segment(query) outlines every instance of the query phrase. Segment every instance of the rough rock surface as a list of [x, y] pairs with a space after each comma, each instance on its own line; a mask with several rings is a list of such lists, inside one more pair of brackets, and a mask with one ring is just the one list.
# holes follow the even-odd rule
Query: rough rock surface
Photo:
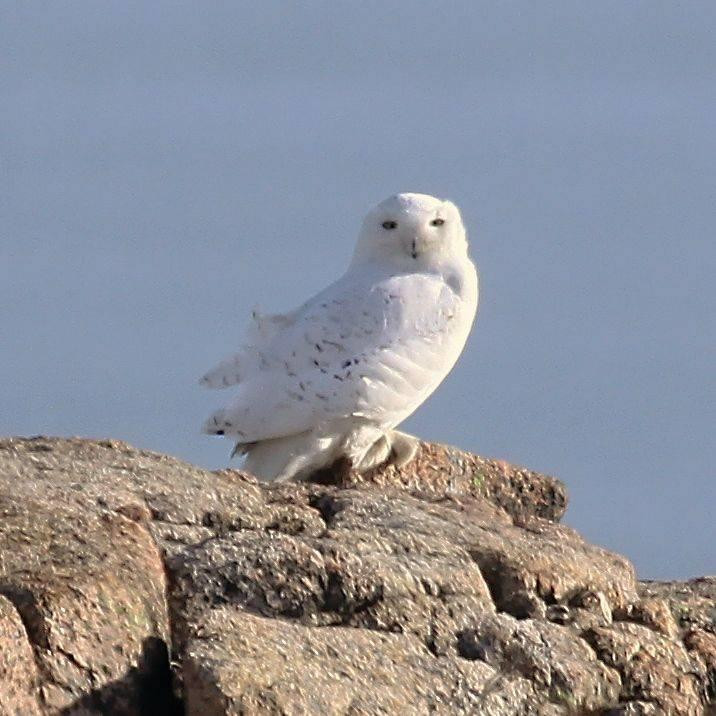
[[575, 531], [557, 523], [566, 508], [565, 488], [556, 479], [442, 446], [423, 444], [415, 462], [399, 471], [392, 468], [361, 477], [340, 466], [308, 483], [267, 486], [236, 470], [208, 471], [115, 441], [37, 438], [0, 440], [0, 714], [478, 713], [485, 714], [706, 714], [716, 699], [716, 578], [682, 583], [638, 583], [627, 559], [585, 542]]

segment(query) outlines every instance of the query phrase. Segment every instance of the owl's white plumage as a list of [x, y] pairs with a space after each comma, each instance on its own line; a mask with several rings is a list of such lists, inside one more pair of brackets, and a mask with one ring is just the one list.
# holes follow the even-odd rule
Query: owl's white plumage
[[400, 463], [413, 457], [414, 439], [394, 429], [428, 397], [451, 370], [462, 351], [476, 313], [478, 297], [477, 271], [468, 256], [466, 235], [458, 209], [452, 203], [421, 194], [401, 194], [385, 200], [366, 216], [349, 268], [343, 276], [291, 313], [274, 315], [253, 314], [244, 347], [204, 376], [201, 382], [212, 389], [236, 386], [236, 394], [227, 406], [211, 415], [204, 425], [205, 432], [234, 437], [238, 451], [247, 453], [246, 469], [267, 480], [300, 477], [346, 456], [358, 469], [367, 469], [390, 458]]

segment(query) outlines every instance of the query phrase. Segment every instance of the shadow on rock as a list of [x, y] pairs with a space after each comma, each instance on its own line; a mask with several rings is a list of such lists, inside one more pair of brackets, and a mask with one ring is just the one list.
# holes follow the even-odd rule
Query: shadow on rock
[[163, 640], [150, 636], [143, 641], [142, 649], [137, 666], [129, 669], [124, 677], [108, 683], [90, 692], [59, 712], [64, 716], [80, 714], [150, 714], [158, 716], [179, 716], [184, 713], [182, 701], [174, 694], [167, 646]]

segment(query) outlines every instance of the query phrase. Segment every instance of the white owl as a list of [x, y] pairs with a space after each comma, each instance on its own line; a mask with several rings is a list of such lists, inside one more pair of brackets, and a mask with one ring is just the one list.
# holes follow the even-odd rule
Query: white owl
[[434, 391], [456, 363], [470, 331], [479, 301], [477, 272], [468, 255], [466, 233], [456, 205], [424, 194], [403, 193], [384, 200], [365, 217], [350, 266], [343, 276], [295, 310], [287, 314], [261, 315], [254, 311], [245, 346], [202, 378], [201, 383], [209, 388], [238, 388], [228, 406], [215, 412], [204, 424], [205, 433], [229, 436], [237, 441], [233, 454], [246, 453], [245, 469], [265, 480], [301, 479], [345, 456], [357, 470], [364, 471], [387, 461], [400, 465], [413, 459], [418, 439], [394, 429]]

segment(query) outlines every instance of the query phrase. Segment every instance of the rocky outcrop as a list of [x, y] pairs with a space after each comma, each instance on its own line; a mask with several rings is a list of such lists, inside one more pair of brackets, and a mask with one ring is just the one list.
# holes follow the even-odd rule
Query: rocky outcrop
[[716, 701], [716, 579], [679, 583], [638, 583], [627, 559], [585, 542], [575, 531], [557, 522], [567, 506], [564, 486], [553, 478], [441, 446], [423, 444], [417, 460], [401, 470], [390, 468], [360, 477], [342, 465], [303, 484], [264, 485], [236, 470], [207, 472], [177, 460], [112, 441], [36, 438], [0, 440], [0, 714], [478, 713], [485, 714], [702, 714]]

